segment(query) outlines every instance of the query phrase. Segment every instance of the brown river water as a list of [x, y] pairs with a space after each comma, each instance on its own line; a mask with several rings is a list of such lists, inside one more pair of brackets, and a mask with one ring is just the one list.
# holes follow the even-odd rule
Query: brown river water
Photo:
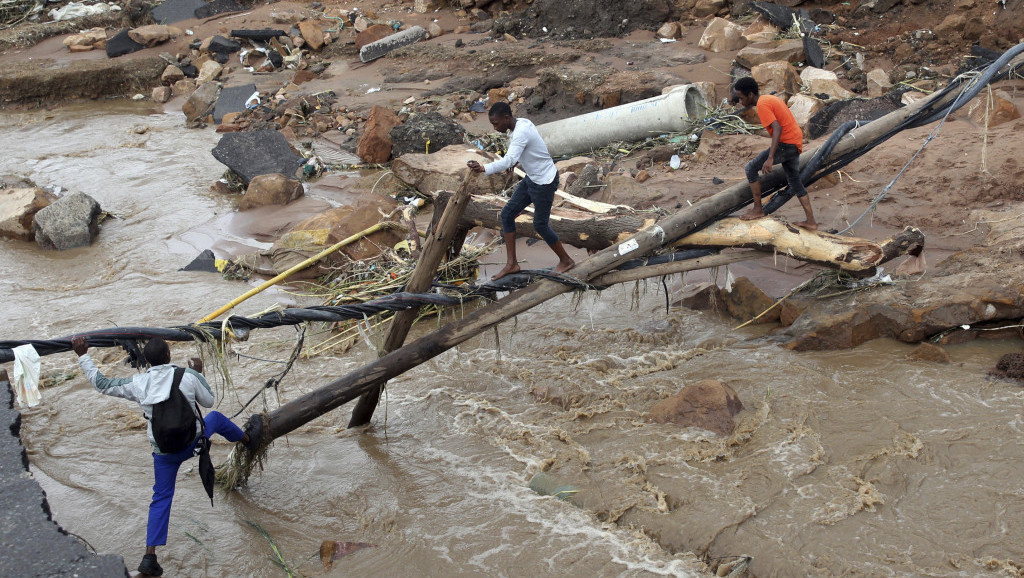
[[[1024, 423], [1020, 387], [984, 377], [997, 358], [1020, 344], [984, 340], [948, 348], [956, 363], [944, 365], [907, 361], [910, 345], [880, 339], [850, 351], [796, 354], [780, 347], [760, 328], [733, 330], [735, 322], [713, 313], [666, 308], [659, 282], [551, 301], [392, 380], [371, 428], [348, 432], [346, 406], [275, 442], [264, 471], [239, 491], [218, 495], [212, 509], [190, 461], [179, 475], [168, 545], [158, 551], [167, 576], [285, 576], [273, 548], [295, 572], [306, 576], [421, 575], [705, 576], [697, 557], [753, 556], [749, 571], [756, 576], [941, 576], [1018, 575], [1024, 558]], [[211, 131], [187, 131], [182, 116], [124, 102], [0, 116], [5, 151], [0, 173], [25, 175], [39, 184], [90, 193], [113, 215], [92, 247], [61, 253], [40, 251], [34, 244], [0, 241], [0, 290], [4, 305], [3, 339], [44, 338], [117, 325], [170, 326], [194, 321], [247, 290], [246, 284], [206, 273], [177, 271], [202, 250], [265, 246], [253, 219], [237, 220], [232, 201], [208, 189], [224, 168], [208, 153], [219, 137]], [[153, 466], [138, 406], [93, 392], [69, 354], [44, 357], [43, 373], [62, 382], [44, 390], [44, 405], [24, 412], [23, 439], [57, 522], [101, 551], [121, 554], [132, 569], [142, 556]], [[652, 404], [705, 377], [729, 382], [746, 405], [731, 438], [644, 421]], [[219, 410], [231, 416], [280, 366], [295, 344], [295, 329], [258, 331], [230, 357], [231, 384], [214, 377]], [[251, 408], [274, 407], [375, 358], [372, 333], [350, 350], [299, 360], [279, 389]], [[538, 470], [579, 489], [573, 504], [533, 493], [527, 483]], [[275, 289], [245, 302], [236, 312], [250, 315], [276, 303], [309, 304], [314, 299]], [[323, 567], [317, 553], [323, 540], [373, 544]], [[131, 375], [117, 351], [93, 351], [107, 374]], [[184, 343], [172, 349], [179, 364], [197, 349]], [[214, 445], [214, 462], [223, 461], [231, 445]], [[332, 202], [313, 194], [300, 208]], [[313, 341], [328, 336], [313, 326]]]

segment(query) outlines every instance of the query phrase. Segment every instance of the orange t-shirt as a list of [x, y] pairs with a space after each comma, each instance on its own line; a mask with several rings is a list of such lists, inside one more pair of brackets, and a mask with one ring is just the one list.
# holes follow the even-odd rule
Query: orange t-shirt
[[795, 145], [801, 153], [802, 151], [803, 134], [796, 122], [794, 116], [783, 101], [774, 95], [762, 95], [758, 98], [756, 109], [762, 125], [772, 134], [771, 123], [777, 120], [781, 128], [780, 143], [786, 143]]

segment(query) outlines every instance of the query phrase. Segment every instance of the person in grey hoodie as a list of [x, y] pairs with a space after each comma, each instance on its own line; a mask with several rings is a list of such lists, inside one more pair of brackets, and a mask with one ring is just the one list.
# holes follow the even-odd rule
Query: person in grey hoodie
[[151, 367], [144, 373], [128, 378], [109, 378], [102, 375], [87, 352], [88, 345], [85, 337], [77, 336], [72, 339], [72, 348], [79, 357], [78, 364], [95, 389], [101, 393], [138, 402], [148, 423], [147, 428], [148, 437], [153, 449], [155, 480], [147, 527], [147, 549], [138, 569], [141, 574], [149, 576], [162, 576], [163, 570], [157, 561], [156, 547], [166, 544], [171, 503], [174, 493], [176, 476], [181, 464], [196, 454], [196, 445], [201, 435], [208, 437], [215, 432], [231, 442], [242, 442], [251, 451], [256, 451], [260, 436], [260, 420], [251, 420], [251, 431], [244, 432], [220, 412], [211, 411], [201, 419], [195, 403], [207, 408], [212, 407], [215, 398], [212, 390], [202, 374], [203, 364], [200, 358], [192, 358], [180, 381], [179, 389], [196, 413], [196, 438], [186, 449], [173, 453], [162, 453], [153, 435], [152, 424], [153, 406], [168, 399], [171, 392], [175, 366], [170, 364], [170, 351], [166, 342], [159, 338], [150, 338], [143, 350], [143, 355]]

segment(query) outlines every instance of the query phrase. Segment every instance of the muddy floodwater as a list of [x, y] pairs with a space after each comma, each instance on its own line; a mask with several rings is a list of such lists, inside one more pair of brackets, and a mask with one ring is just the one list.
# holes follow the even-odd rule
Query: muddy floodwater
[[[982, 341], [949, 347], [953, 365], [908, 361], [909, 345], [879, 339], [850, 351], [796, 354], [778, 346], [763, 328], [732, 329], [736, 322], [712, 313], [666, 308], [661, 283], [555, 299], [393, 380], [370, 429], [348, 432], [346, 406], [275, 442], [263, 472], [238, 491], [218, 495], [212, 509], [190, 461], [179, 476], [167, 546], [159, 550], [161, 563], [171, 576], [284, 576], [283, 563], [302, 575], [704, 576], [699, 560], [752, 555], [749, 571], [756, 576], [911, 575], [964, 576], [1013, 574], [1024, 560], [1024, 425], [1021, 387], [984, 377], [1001, 353], [1019, 350], [1018, 342]], [[93, 246], [62, 253], [41, 251], [33, 244], [0, 240], [0, 284], [5, 316], [0, 339], [45, 338], [113, 326], [169, 326], [194, 322], [249, 288], [215, 274], [177, 271], [205, 248], [226, 252], [265, 245], [256, 219], [236, 219], [233, 201], [208, 189], [224, 169], [209, 154], [219, 135], [183, 129], [183, 117], [139, 105], [94, 103], [60, 111], [0, 115], [4, 148], [0, 172], [92, 195], [111, 215]], [[23, 440], [57, 521], [99, 551], [121, 554], [132, 569], [142, 556], [153, 466], [140, 412], [135, 404], [93, 392], [69, 353], [43, 358], [43, 371], [51, 383], [41, 406], [24, 412]], [[647, 423], [644, 416], [654, 403], [705, 377], [727, 382], [746, 406], [731, 437]], [[296, 342], [295, 328], [259, 331], [229, 354], [230, 383], [213, 376], [220, 411], [232, 416], [281, 366]], [[272, 409], [374, 358], [379, 335], [371, 333], [349, 350], [299, 360], [281, 386], [249, 409]], [[578, 490], [573, 504], [532, 493], [527, 482], [539, 470]], [[271, 290], [247, 302], [236, 312], [251, 315], [275, 304], [315, 304], [296, 290]], [[373, 544], [323, 567], [318, 552], [324, 540]], [[106, 374], [131, 375], [118, 350], [95, 350]], [[196, 352], [195, 345], [181, 344], [171, 351], [177, 363]], [[312, 194], [299, 209], [333, 202]], [[217, 443], [213, 461], [223, 461], [231, 446]], [[310, 340], [325, 340], [324, 328], [310, 327]]]

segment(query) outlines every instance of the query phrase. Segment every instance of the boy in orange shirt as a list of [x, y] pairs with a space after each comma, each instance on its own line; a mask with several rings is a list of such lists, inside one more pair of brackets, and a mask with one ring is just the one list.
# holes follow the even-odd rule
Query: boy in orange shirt
[[750, 77], [745, 77], [738, 80], [733, 87], [732, 101], [746, 107], [755, 106], [760, 120], [771, 136], [771, 144], [769, 149], [761, 153], [746, 165], [745, 169], [753, 200], [753, 208], [739, 217], [744, 220], [751, 220], [764, 217], [761, 196], [762, 191], [758, 171], [769, 173], [775, 163], [782, 164], [792, 193], [797, 196], [807, 219], [794, 225], [811, 230], [816, 230], [818, 226], [814, 218], [807, 192], [800, 179], [799, 168], [799, 156], [802, 151], [803, 135], [791, 112], [782, 100], [772, 95], [759, 95], [759, 88], [756, 81]]

